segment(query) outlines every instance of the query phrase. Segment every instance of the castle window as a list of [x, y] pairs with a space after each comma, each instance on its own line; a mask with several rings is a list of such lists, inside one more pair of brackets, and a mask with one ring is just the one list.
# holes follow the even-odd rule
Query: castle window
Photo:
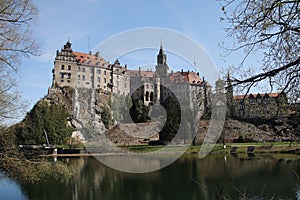
[[78, 75], [78, 80], [80, 80], [80, 75]]
[[85, 72], [85, 68], [83, 66], [82, 71], [83, 72]]
[[258, 98], [257, 101], [257, 103], [261, 104], [262, 103], [261, 98]]
[[104, 83], [106, 83], [106, 78], [104, 78]]
[[264, 101], [265, 104], [269, 104], [269, 98], [265, 98]]
[[85, 81], [85, 75], [82, 75], [82, 80]]
[[91, 69], [90, 67], [90, 73], [94, 72], [93, 71], [92, 67]]
[[64, 70], [64, 65], [61, 65], [61, 70]]
[[254, 103], [253, 99], [251, 98], [249, 101], [252, 106]]
[[104, 75], [106, 75], [106, 70], [104, 70]]
[[68, 73], [68, 79], [71, 79], [71, 73]]
[[239, 106], [239, 110], [243, 110], [244, 109], [244, 105], [242, 104], [240, 105]]
[[62, 73], [61, 76], [62, 80], [64, 77], [64, 73]]
[[100, 77], [97, 77], [97, 81], [100, 82]]
[[97, 71], [97, 74], [101, 74], [101, 70], [99, 68]]
[[71, 65], [68, 65], [68, 70], [71, 70]]
[[78, 71], [80, 71], [80, 66], [78, 66]]

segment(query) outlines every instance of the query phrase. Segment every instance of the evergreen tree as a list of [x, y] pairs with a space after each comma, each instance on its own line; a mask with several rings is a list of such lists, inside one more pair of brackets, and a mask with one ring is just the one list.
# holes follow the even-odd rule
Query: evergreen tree
[[146, 122], [149, 120], [150, 120], [149, 115], [150, 108], [148, 106], [144, 105], [144, 103], [142, 99], [136, 99], [138, 100], [133, 100], [133, 103], [131, 108], [130, 109], [130, 114], [131, 118], [135, 123], [139, 123]]
[[31, 111], [25, 118], [22, 122], [18, 124], [14, 127], [16, 132], [17, 140], [17, 144], [41, 144], [46, 143], [45, 132], [47, 133], [50, 144], [62, 144], [66, 138], [70, 137], [73, 131], [71, 127], [67, 125], [69, 114], [67, 110], [64, 106], [60, 105], [56, 105], [43, 100], [38, 102]]
[[167, 113], [167, 118], [166, 122], [164, 126], [159, 134], [159, 138], [161, 143], [165, 144], [169, 142], [175, 137], [178, 132], [180, 126], [181, 118], [181, 112], [179, 102], [171, 97], [168, 97], [163, 103], [162, 105], [165, 109]]

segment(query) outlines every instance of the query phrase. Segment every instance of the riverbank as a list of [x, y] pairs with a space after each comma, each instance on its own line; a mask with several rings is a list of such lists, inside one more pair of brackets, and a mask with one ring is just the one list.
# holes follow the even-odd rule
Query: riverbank
[[[120, 155], [128, 153], [157, 153], [162, 154], [175, 153], [196, 154], [200, 152], [201, 145], [183, 146], [185, 145], [172, 145], [165, 147], [162, 145], [155, 145], [151, 146], [147, 145], [132, 145], [130, 146], [119, 146], [119, 152], [107, 152], [107, 147], [88, 148], [78, 153], [73, 154], [69, 153], [63, 154], [52, 154], [49, 156], [66, 157], [87, 156], [110, 155]], [[227, 143], [225, 149], [223, 144], [215, 144], [213, 148], [209, 154], [227, 154], [231, 153], [233, 154], [250, 153], [261, 154], [265, 153], [272, 154], [295, 154], [300, 155], [300, 143], [280, 142], [268, 143]]]

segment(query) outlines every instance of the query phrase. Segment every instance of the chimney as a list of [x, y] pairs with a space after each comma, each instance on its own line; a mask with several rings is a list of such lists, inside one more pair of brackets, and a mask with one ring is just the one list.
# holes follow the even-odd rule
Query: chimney
[[127, 70], [127, 64], [125, 64], [125, 70]]
[[183, 76], [183, 69], [181, 69], [181, 73]]
[[141, 67], [139, 65], [139, 73], [141, 76]]
[[92, 55], [92, 51], [91, 52], [90, 50], [89, 55]]
[[197, 76], [199, 77], [199, 72], [197, 72]]
[[95, 54], [95, 56], [99, 58], [99, 56], [100, 52], [98, 50]]

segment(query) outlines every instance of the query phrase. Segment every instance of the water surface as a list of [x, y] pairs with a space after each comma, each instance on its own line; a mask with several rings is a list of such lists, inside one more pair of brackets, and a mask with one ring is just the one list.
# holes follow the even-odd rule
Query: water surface
[[227, 155], [210, 156], [200, 160], [196, 155], [186, 155], [167, 167], [155, 172], [140, 174], [135, 174], [120, 172], [105, 166], [93, 157], [69, 158], [61, 159], [67, 164], [74, 168], [74, 175], [72, 179], [66, 183], [59, 183], [54, 181], [50, 178], [46, 180], [41, 184], [28, 187], [23, 187], [23, 193], [30, 199], [38, 200], [55, 199], [112, 199], [116, 200], [143, 199], [149, 200], [156, 199], [198, 199], [217, 199], [221, 196], [231, 199], [240, 199], [245, 194], [252, 199], [300, 199], [300, 182], [295, 174], [300, 174], [300, 161], [296, 159], [278, 158], [268, 155], [250, 157], [246, 155], [235, 156]]

